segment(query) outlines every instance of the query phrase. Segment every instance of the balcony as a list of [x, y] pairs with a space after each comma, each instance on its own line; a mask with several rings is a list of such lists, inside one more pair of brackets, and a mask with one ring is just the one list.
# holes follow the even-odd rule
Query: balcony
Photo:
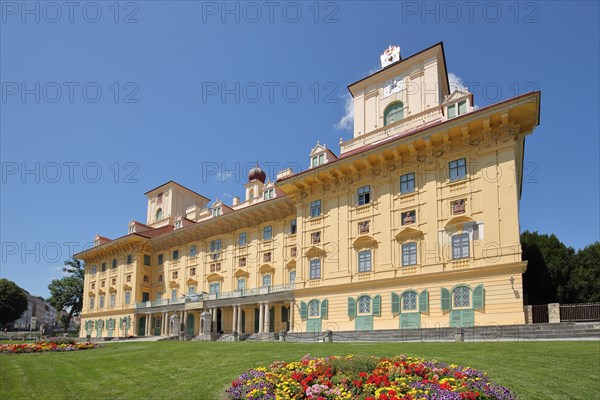
[[257, 288], [236, 290], [231, 292], [227, 292], [213, 293], [208, 294], [208, 300], [213, 300], [234, 298], [238, 298], [276, 293], [294, 290], [296, 284], [290, 283], [291, 284], [286, 284], [269, 286], [265, 286]]
[[437, 107], [408, 117], [388, 126], [380, 128], [369, 133], [349, 140], [340, 144], [341, 149], [339, 154], [342, 154], [370, 144], [375, 143], [394, 136], [403, 136], [414, 130], [428, 126], [441, 121], [443, 116], [440, 108]]

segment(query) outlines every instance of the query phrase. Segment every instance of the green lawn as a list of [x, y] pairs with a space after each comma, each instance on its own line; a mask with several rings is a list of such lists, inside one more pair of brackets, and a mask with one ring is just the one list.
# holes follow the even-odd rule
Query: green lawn
[[471, 366], [487, 373], [493, 381], [506, 386], [518, 393], [520, 399], [600, 399], [600, 342], [522, 342], [468, 343], [317, 343], [311, 344], [242, 342], [238, 343], [184, 342], [132, 342], [126, 343], [108, 343], [101, 349], [66, 353], [51, 353], [8, 355], [0, 355], [0, 399], [175, 399], [179, 400], [198, 399], [212, 400], [222, 398], [223, 391], [234, 378], [245, 369], [270, 363], [275, 360], [295, 360], [308, 353], [315, 356], [357, 354], [369, 354], [379, 356], [404, 354]]

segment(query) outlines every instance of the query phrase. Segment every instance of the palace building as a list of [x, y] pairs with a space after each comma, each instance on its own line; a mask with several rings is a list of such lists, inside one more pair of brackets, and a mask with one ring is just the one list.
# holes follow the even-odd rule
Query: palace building
[[147, 192], [147, 221], [130, 221], [126, 235], [113, 240], [97, 235], [93, 247], [75, 256], [86, 263], [81, 335], [95, 337], [184, 335], [188, 338], [239, 338], [282, 331], [297, 332], [348, 331], [524, 323], [522, 276], [527, 264], [521, 260], [518, 211], [522, 187], [525, 137], [539, 124], [540, 92], [533, 92], [481, 108], [475, 107], [472, 93], [450, 89], [442, 42], [404, 59], [398, 47], [389, 47], [381, 57], [382, 69], [348, 86], [354, 102], [354, 138], [341, 143], [338, 154], [319, 142], [309, 153], [306, 171], [283, 170], [271, 181], [258, 165], [249, 172], [243, 199], [234, 198], [232, 204], [214, 201], [171, 180]]

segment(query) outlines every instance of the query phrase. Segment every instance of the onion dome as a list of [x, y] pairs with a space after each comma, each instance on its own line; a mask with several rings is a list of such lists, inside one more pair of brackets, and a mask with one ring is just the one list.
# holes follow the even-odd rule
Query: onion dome
[[266, 173], [259, 167], [258, 162], [257, 162], [256, 166], [249, 171], [248, 177], [248, 181], [259, 180], [264, 184], [266, 180]]

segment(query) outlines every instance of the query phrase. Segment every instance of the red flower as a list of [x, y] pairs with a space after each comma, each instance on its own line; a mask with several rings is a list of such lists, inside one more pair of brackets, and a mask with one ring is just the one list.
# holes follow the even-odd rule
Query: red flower
[[367, 373], [365, 372], [359, 372], [359, 376], [365, 378], [367, 377]]
[[353, 383], [355, 387], [360, 388], [361, 388], [363, 383], [362, 380], [354, 380]]

